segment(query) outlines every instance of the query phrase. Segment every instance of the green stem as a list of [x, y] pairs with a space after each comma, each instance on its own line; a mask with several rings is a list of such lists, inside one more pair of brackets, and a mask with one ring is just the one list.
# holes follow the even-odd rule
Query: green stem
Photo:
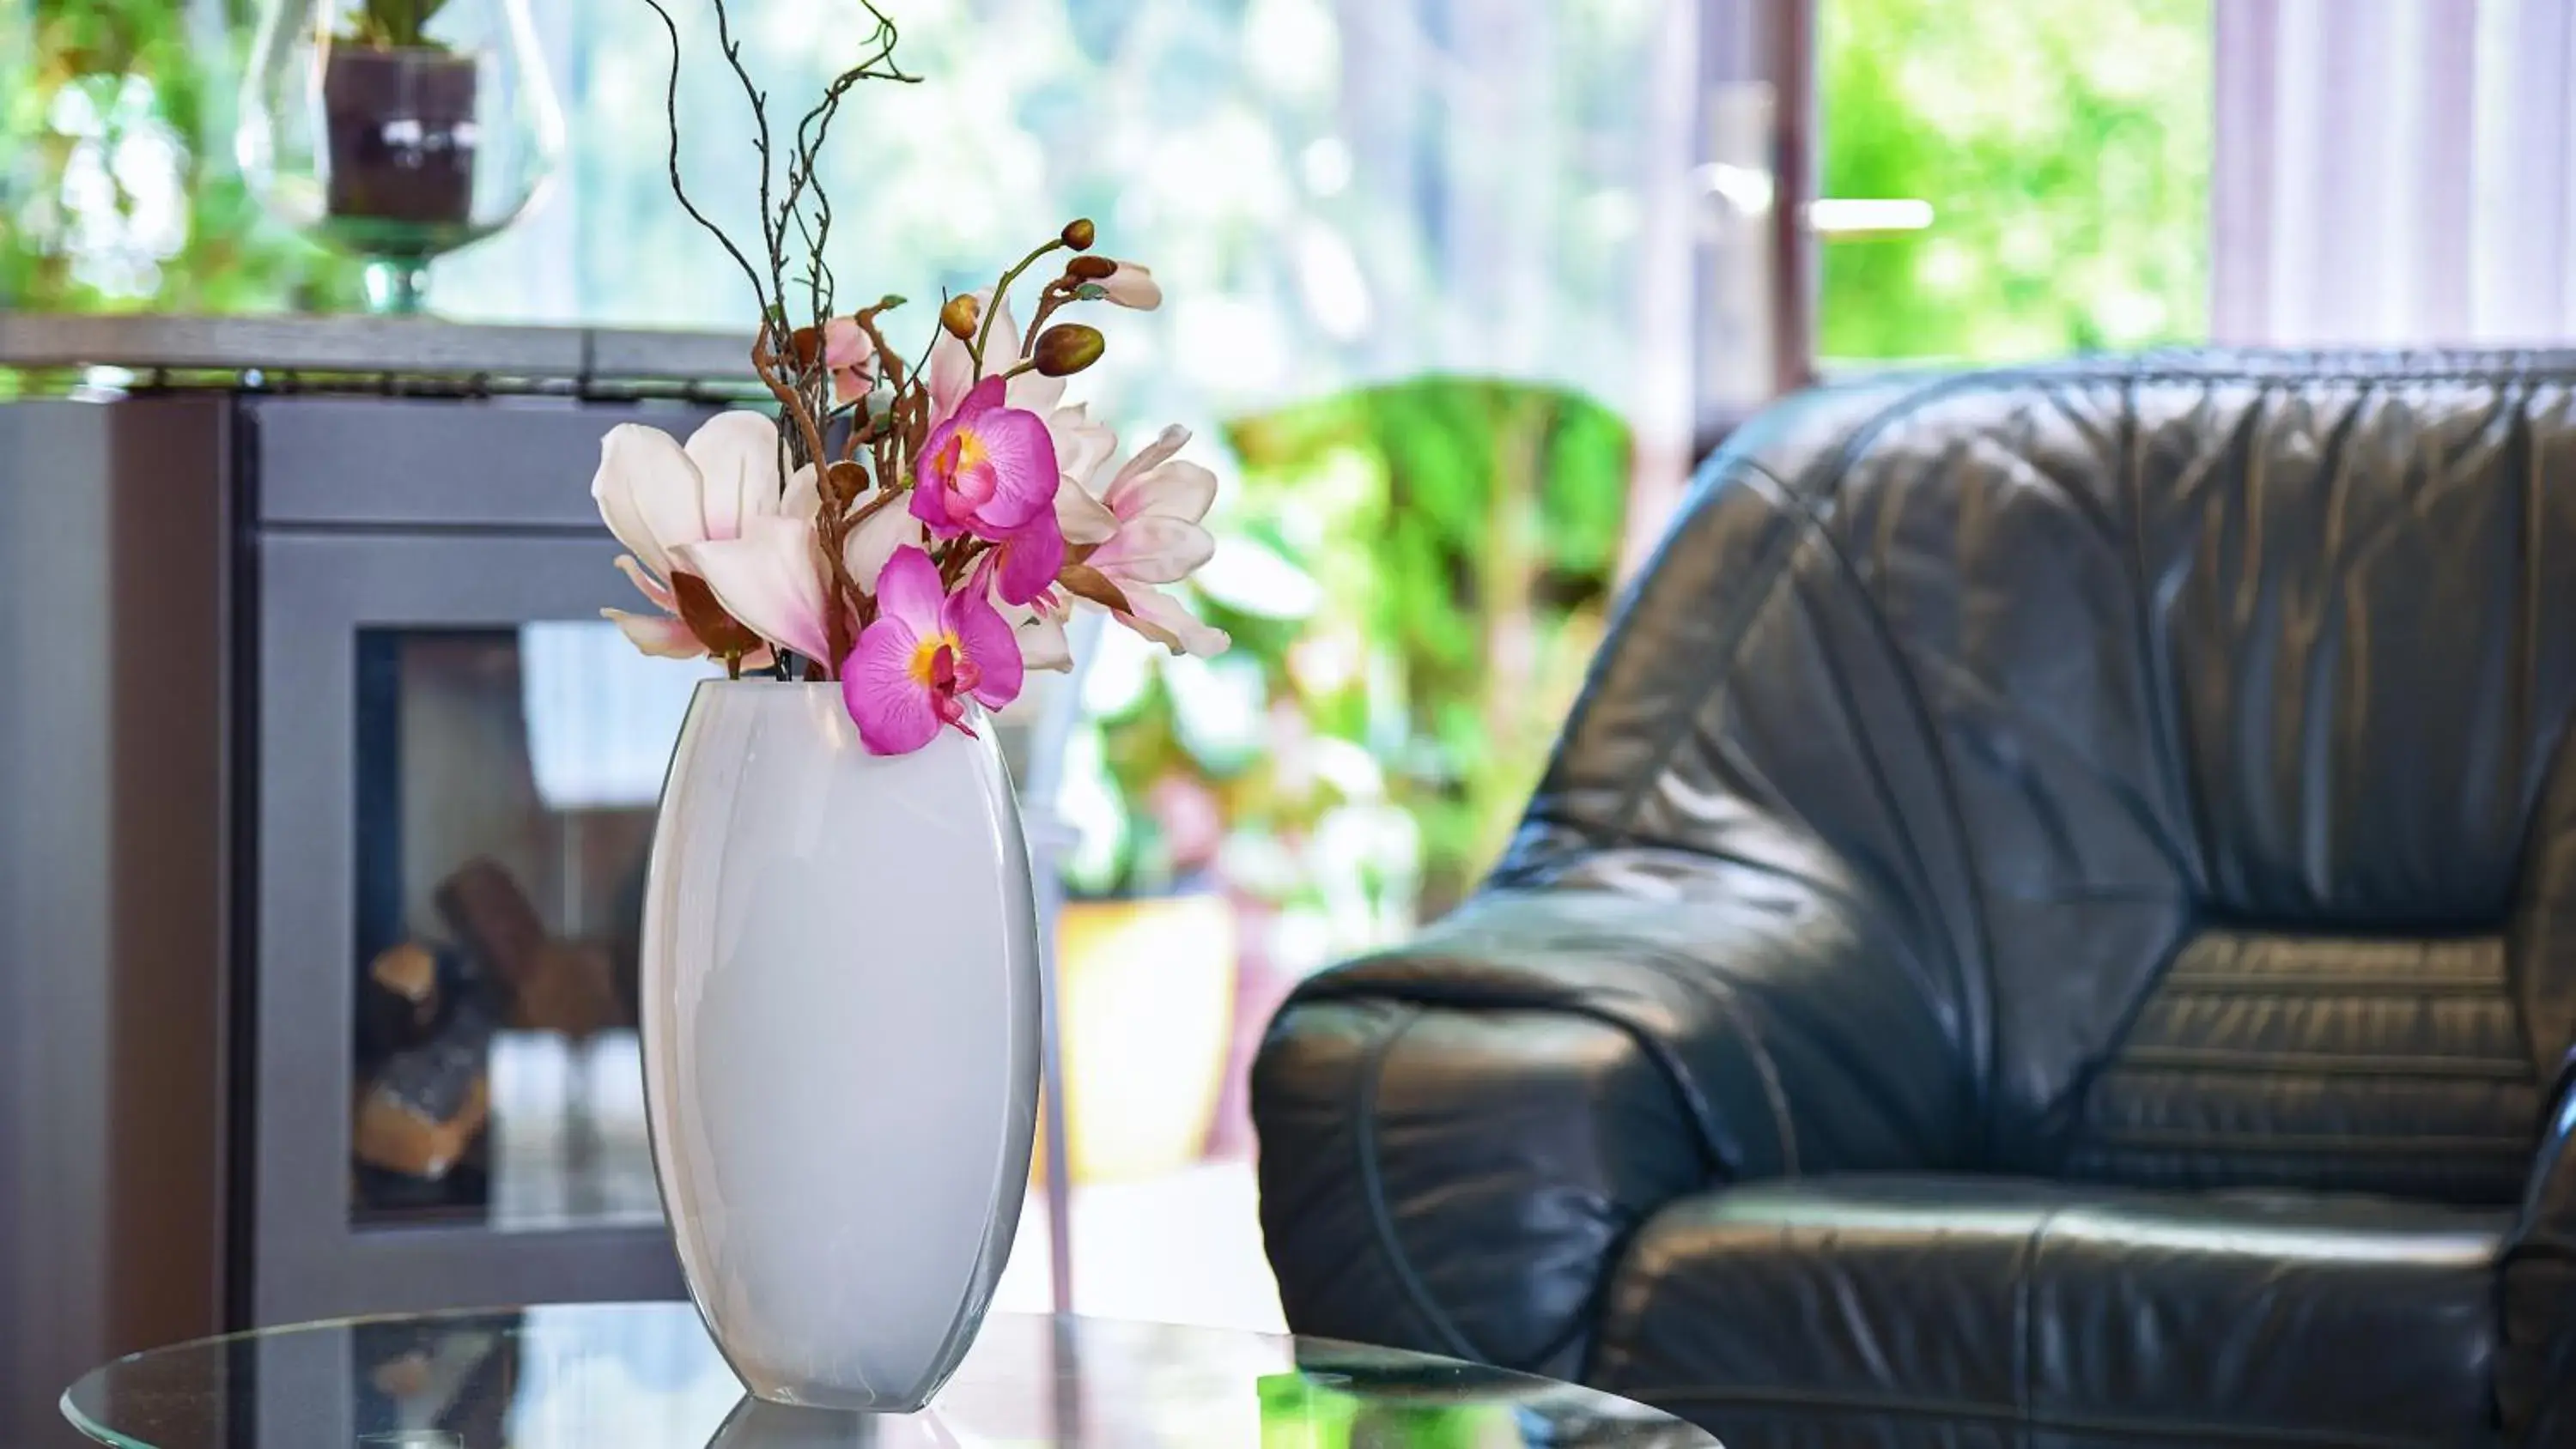
[[1055, 238], [1038, 247], [1002, 275], [990, 298], [970, 352], [976, 382], [983, 380], [983, 361], [990, 334], [1012, 284], [1033, 264], [1042, 257], [1065, 246], [1061, 238]]
[[1023, 340], [1022, 357], [1033, 356], [1034, 347], [1048, 320], [1054, 312], [1071, 299], [1070, 294], [1058, 293], [1052, 284], [1042, 296], [1041, 303], [1031, 321]]

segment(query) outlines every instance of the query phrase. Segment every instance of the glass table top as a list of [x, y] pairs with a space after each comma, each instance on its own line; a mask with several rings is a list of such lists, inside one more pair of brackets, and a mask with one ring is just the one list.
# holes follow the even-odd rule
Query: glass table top
[[1718, 1443], [1686, 1423], [1629, 1401], [1574, 1386], [1433, 1357], [1310, 1339], [1072, 1317], [994, 1314], [962, 1368], [925, 1413], [875, 1417], [764, 1405], [745, 1397], [688, 1304], [536, 1306], [508, 1311], [346, 1320], [205, 1340], [130, 1356], [96, 1369], [65, 1392], [62, 1409], [80, 1430], [105, 1443], [149, 1449], [640, 1449], [973, 1449], [977, 1446], [1136, 1446], [1140, 1449], [1510, 1449], [1510, 1445], [1674, 1449]]

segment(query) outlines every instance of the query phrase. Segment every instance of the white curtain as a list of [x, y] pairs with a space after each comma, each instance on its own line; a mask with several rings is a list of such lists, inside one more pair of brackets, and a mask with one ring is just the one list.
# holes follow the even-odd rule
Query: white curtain
[[2222, 344], [2361, 345], [2576, 342], [2576, 0], [2216, 0], [2212, 335]]

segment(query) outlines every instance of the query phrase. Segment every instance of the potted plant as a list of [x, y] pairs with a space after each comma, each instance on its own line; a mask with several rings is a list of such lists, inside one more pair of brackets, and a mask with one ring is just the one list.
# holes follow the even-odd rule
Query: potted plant
[[[741, 269], [755, 305], [750, 363], [778, 410], [719, 413], [685, 440], [630, 422], [607, 433], [591, 491], [647, 609], [605, 611], [644, 653], [718, 661], [726, 677], [698, 685], [666, 778], [644, 895], [639, 963], [645, 1102], [656, 1173], [686, 1283], [725, 1359], [755, 1396], [774, 1403], [908, 1413], [928, 1400], [971, 1344], [1008, 1256], [1026, 1192], [1038, 1107], [1042, 991], [1031, 861], [989, 713], [1019, 699], [1029, 671], [1071, 668], [1067, 626], [1082, 603], [1173, 654], [1216, 655], [1229, 643], [1166, 590], [1210, 561], [1215, 474], [1179, 455], [1190, 435], [1170, 427], [1130, 451], [1066, 389], [1103, 355], [1103, 333], [1057, 314], [1093, 302], [1149, 310], [1162, 300], [1150, 268], [1096, 253], [1092, 221], [1067, 222], [979, 291], [944, 296], [924, 344], [889, 342], [894, 295], [849, 311], [824, 253], [837, 215], [817, 173], [844, 96], [862, 80], [913, 81], [894, 62], [894, 25], [875, 6], [867, 55], [835, 78], [793, 130], [771, 127], [761, 88], [728, 38], [723, 52], [751, 104], [759, 237], [749, 249], [705, 217], [680, 178], [676, 112], [667, 156], [675, 198]], [[849, 208], [843, 228], [900, 224], [887, 208]], [[671, 39], [675, 96], [680, 32], [661, 0], [647, 0]], [[732, 33], [726, 0], [707, 0], [721, 40]]]
[[477, 142], [477, 60], [430, 39], [426, 31], [447, 0], [363, 0], [343, 31], [327, 49], [322, 81], [329, 158], [326, 208], [333, 221], [360, 237], [383, 232], [465, 228], [471, 217]]

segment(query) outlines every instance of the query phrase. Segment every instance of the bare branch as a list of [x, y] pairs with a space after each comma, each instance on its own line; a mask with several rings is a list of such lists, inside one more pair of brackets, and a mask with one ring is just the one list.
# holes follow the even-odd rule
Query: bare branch
[[671, 48], [671, 64], [666, 89], [666, 113], [669, 131], [668, 158], [669, 179], [676, 199], [696, 224], [719, 242], [751, 283], [757, 301], [765, 317], [770, 309], [770, 297], [763, 289], [758, 272], [730, 237], [699, 210], [687, 193], [681, 174], [677, 97], [681, 53], [676, 24], [659, 0], [645, 0], [664, 24]]
[[[860, 311], [856, 318], [894, 395], [885, 416], [873, 417], [863, 402], [846, 409], [836, 403], [829, 344], [838, 283], [826, 257], [836, 215], [818, 170], [843, 99], [863, 79], [917, 82], [895, 62], [896, 26], [872, 0], [860, 0], [875, 23], [860, 61], [833, 79], [786, 139], [772, 129], [765, 92], [750, 73], [727, 0], [705, 0], [715, 15], [718, 45], [749, 106], [759, 173], [757, 202], [766, 271], [699, 211], [680, 187], [677, 106], [680, 50], [677, 26], [661, 0], [647, 0], [664, 24], [674, 51], [666, 101], [672, 128], [670, 167], [673, 189], [692, 218], [719, 241], [750, 281], [762, 315], [750, 360], [781, 412], [782, 473], [806, 462], [818, 468], [818, 487], [829, 504], [815, 519], [830, 573], [830, 592], [848, 607], [829, 610], [826, 659], [809, 662], [807, 678], [827, 678], [847, 652], [852, 613], [863, 623], [871, 610], [868, 597], [847, 574], [843, 545], [853, 521], [845, 509], [865, 475], [850, 455], [837, 463], [825, 454], [826, 429], [847, 411], [852, 455], [863, 445], [870, 449], [881, 491], [871, 507], [884, 507], [904, 454], [919, 441], [926, 401], [876, 327], [875, 316], [900, 301], [891, 297]], [[791, 279], [803, 288], [807, 326], [790, 317]], [[944, 564], [962, 565], [963, 552], [953, 547]], [[793, 667], [782, 651], [781, 675]]]
[[[817, 102], [798, 122], [789, 159], [789, 176], [783, 200], [779, 204], [781, 213], [796, 217], [801, 230], [807, 226], [799, 207], [810, 192], [814, 207], [814, 219], [803, 235], [810, 250], [818, 255], [828, 247], [833, 212], [818, 175], [820, 159], [843, 98], [861, 81], [875, 78], [915, 84], [920, 78], [906, 74], [892, 61], [898, 33], [892, 21], [872, 3], [866, 5], [877, 25], [870, 39], [874, 50], [854, 66], [833, 79]], [[817, 306], [814, 322], [819, 327], [825, 319], [828, 308]]]
[[780, 314], [784, 314], [786, 297], [785, 224], [772, 207], [773, 137], [766, 111], [766, 93], [757, 83], [742, 60], [741, 43], [733, 37], [727, 0], [708, 0], [717, 22], [719, 47], [742, 88], [753, 119], [753, 142], [759, 161], [759, 219], [770, 265], [770, 296]]

